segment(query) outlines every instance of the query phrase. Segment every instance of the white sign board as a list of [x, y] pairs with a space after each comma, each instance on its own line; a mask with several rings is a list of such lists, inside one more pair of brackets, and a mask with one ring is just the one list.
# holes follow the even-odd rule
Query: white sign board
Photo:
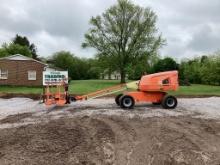
[[68, 84], [68, 71], [44, 71], [43, 74], [43, 85], [59, 85], [65, 82], [66, 83]]

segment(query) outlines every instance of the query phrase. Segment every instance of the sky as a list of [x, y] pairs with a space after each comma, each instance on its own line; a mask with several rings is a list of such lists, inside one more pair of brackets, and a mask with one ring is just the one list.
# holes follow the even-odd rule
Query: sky
[[[31, 43], [36, 44], [39, 56], [47, 57], [58, 51], [63, 50], [70, 51], [77, 56], [82, 57], [93, 57], [95, 53], [95, 49], [82, 49], [81, 44], [84, 40], [84, 34], [90, 28], [89, 21], [92, 16], [100, 15], [108, 8], [117, 2], [116, 0], [0, 0], [0, 44], [6, 42], [10, 42], [13, 37], [17, 34], [27, 36]], [[193, 57], [197, 55], [209, 54], [220, 50], [220, 0], [176, 0], [132, 0], [134, 3], [143, 7], [150, 7], [158, 15], [157, 25], [158, 31], [166, 40], [166, 44], [160, 51], [161, 56], [170, 56], [176, 59], [189, 58]]]

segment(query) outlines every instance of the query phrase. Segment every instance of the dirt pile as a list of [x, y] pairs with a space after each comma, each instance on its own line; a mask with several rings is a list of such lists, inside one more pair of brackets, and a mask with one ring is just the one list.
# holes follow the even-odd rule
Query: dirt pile
[[78, 118], [67, 118], [65, 117], [42, 124], [28, 125], [17, 128], [5, 129], [0, 130], [0, 164], [43, 164], [41, 165], [49, 164], [53, 165], [68, 164], [118, 164], [123, 165], [144, 164], [142, 165], [151, 164], [157, 165], [166, 164], [192, 164], [196, 165], [211, 164], [216, 165], [220, 163], [220, 123], [214, 120], [194, 119], [190, 117], [167, 117], [161, 118], [157, 117], [141, 119], [142, 118], [123, 118], [119, 116], [86, 116]]

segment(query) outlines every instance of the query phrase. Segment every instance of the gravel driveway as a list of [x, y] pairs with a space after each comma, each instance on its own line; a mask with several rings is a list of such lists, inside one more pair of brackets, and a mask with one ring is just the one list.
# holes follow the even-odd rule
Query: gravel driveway
[[0, 99], [0, 165], [17, 164], [49, 164], [53, 165], [68, 164], [118, 164], [123, 165], [144, 164], [154, 164], [158, 165], [165, 164], [191, 164], [202, 165], [210, 164], [216, 165], [220, 164], [220, 97], [211, 97], [209, 98], [184, 98], [178, 99], [179, 103], [177, 108], [173, 110], [167, 110], [160, 107], [149, 104], [137, 104], [133, 110], [124, 110], [115, 105], [113, 98], [103, 98], [80, 102], [76, 102], [64, 107], [46, 107], [42, 104], [27, 98]]

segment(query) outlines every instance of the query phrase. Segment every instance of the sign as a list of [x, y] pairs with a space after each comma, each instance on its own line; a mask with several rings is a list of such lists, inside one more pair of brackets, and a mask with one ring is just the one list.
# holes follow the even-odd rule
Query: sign
[[66, 83], [68, 84], [68, 71], [44, 71], [43, 74], [43, 85], [59, 85], [65, 82]]

